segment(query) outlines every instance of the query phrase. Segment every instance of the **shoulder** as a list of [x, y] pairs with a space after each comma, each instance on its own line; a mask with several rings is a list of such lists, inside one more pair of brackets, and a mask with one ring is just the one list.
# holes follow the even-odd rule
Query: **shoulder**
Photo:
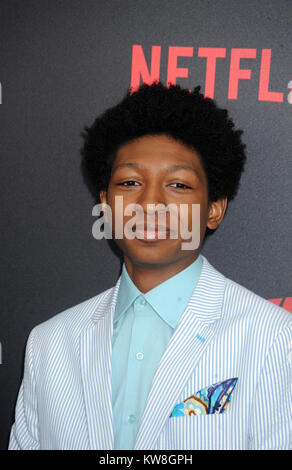
[[226, 309], [231, 304], [234, 308], [235, 315], [244, 317], [255, 325], [257, 324], [262, 326], [262, 327], [271, 325], [274, 329], [275, 333], [287, 327], [292, 327], [292, 314], [286, 310], [276, 305], [247, 288], [228, 278], [226, 278], [226, 283], [224, 303]]
[[229, 278], [216, 269], [205, 259], [209, 272], [212, 272], [212, 280], [217, 278], [222, 287], [224, 284], [222, 302], [222, 317], [226, 323], [238, 326], [243, 330], [244, 329], [252, 336], [256, 336], [262, 334], [269, 336], [272, 342], [282, 331], [292, 330], [292, 313], [276, 305], [240, 284]]
[[104, 303], [110, 298], [115, 288], [115, 285], [97, 295], [85, 300], [80, 303], [68, 308], [65, 310], [60, 312], [49, 319], [35, 326], [31, 332], [30, 336], [36, 337], [38, 342], [44, 343], [44, 342], [60, 338], [65, 336], [67, 338], [77, 338], [82, 330], [88, 328], [93, 325], [93, 317], [104, 307]]
[[253, 292], [245, 287], [226, 277], [225, 292], [222, 313], [224, 319], [224, 324], [227, 330], [230, 324], [230, 329], [240, 343], [244, 350], [246, 355], [250, 355], [257, 363], [258, 367], [262, 368], [267, 359], [270, 355], [275, 356], [275, 351], [277, 351], [277, 357], [286, 358], [291, 349], [292, 327], [292, 313], [276, 305]]

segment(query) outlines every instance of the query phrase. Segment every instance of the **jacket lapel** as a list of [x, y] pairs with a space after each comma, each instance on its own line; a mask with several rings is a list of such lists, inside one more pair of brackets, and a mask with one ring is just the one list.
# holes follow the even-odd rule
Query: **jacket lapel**
[[112, 397], [111, 376], [112, 334], [113, 317], [117, 298], [118, 289], [120, 282], [120, 277], [115, 286], [104, 293], [98, 306], [92, 318], [92, 325], [88, 328], [82, 331], [80, 339], [80, 349], [81, 375], [84, 394], [85, 408], [87, 417], [90, 447], [90, 449], [98, 450], [105, 449], [113, 449], [114, 442], [113, 431]]
[[201, 274], [196, 287], [163, 355], [154, 376], [134, 448], [135, 449], [152, 449], [174, 407], [178, 402], [179, 397], [186, 383], [204, 352], [212, 340], [216, 330], [216, 324], [220, 321], [225, 284], [225, 277], [209, 264], [204, 256]]

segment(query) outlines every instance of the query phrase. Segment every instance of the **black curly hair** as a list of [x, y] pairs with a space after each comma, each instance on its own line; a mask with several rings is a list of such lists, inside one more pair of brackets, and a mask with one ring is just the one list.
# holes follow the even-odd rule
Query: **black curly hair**
[[198, 153], [208, 181], [208, 197], [209, 203], [225, 197], [230, 201], [234, 198], [238, 190], [240, 178], [246, 161], [245, 146], [241, 141], [242, 130], [235, 130], [233, 121], [229, 118], [227, 109], [220, 109], [214, 100], [204, 97], [200, 90], [200, 86], [195, 87], [192, 91], [182, 88], [178, 85], [172, 85], [168, 87], [157, 81], [150, 85], [144, 84], [136, 91], [129, 89], [120, 103], [104, 112], [101, 116], [96, 119], [91, 127], [86, 127], [82, 134], [84, 144], [81, 150], [81, 169], [84, 180], [96, 203], [100, 202], [99, 191], [108, 187], [111, 174], [111, 168], [117, 151], [122, 144], [145, 135], [166, 135], [177, 140]]

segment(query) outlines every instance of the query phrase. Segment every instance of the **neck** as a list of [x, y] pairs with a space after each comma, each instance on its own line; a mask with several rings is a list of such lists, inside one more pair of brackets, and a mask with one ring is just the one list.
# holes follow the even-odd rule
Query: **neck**
[[124, 260], [127, 271], [131, 279], [138, 289], [143, 293], [147, 292], [168, 279], [172, 277], [193, 263], [199, 257], [199, 252], [195, 252], [192, 257], [183, 258], [178, 260], [174, 263], [162, 264], [156, 264], [138, 263], [134, 260], [130, 259], [128, 256], [124, 255]]

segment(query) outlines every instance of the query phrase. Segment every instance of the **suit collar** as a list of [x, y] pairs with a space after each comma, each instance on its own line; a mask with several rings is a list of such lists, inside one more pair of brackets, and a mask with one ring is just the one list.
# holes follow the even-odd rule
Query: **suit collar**
[[121, 280], [121, 276], [117, 279], [116, 285], [102, 293], [100, 301], [96, 307], [94, 311], [92, 316], [92, 320], [94, 323], [102, 319], [109, 310], [115, 310], [118, 294], [120, 284]]
[[209, 324], [220, 320], [222, 311], [222, 306], [226, 280], [225, 276], [215, 269], [203, 255], [203, 264], [200, 277], [197, 286], [192, 295], [188, 304], [188, 309], [193, 310], [193, 316], [197, 318], [202, 324]]

